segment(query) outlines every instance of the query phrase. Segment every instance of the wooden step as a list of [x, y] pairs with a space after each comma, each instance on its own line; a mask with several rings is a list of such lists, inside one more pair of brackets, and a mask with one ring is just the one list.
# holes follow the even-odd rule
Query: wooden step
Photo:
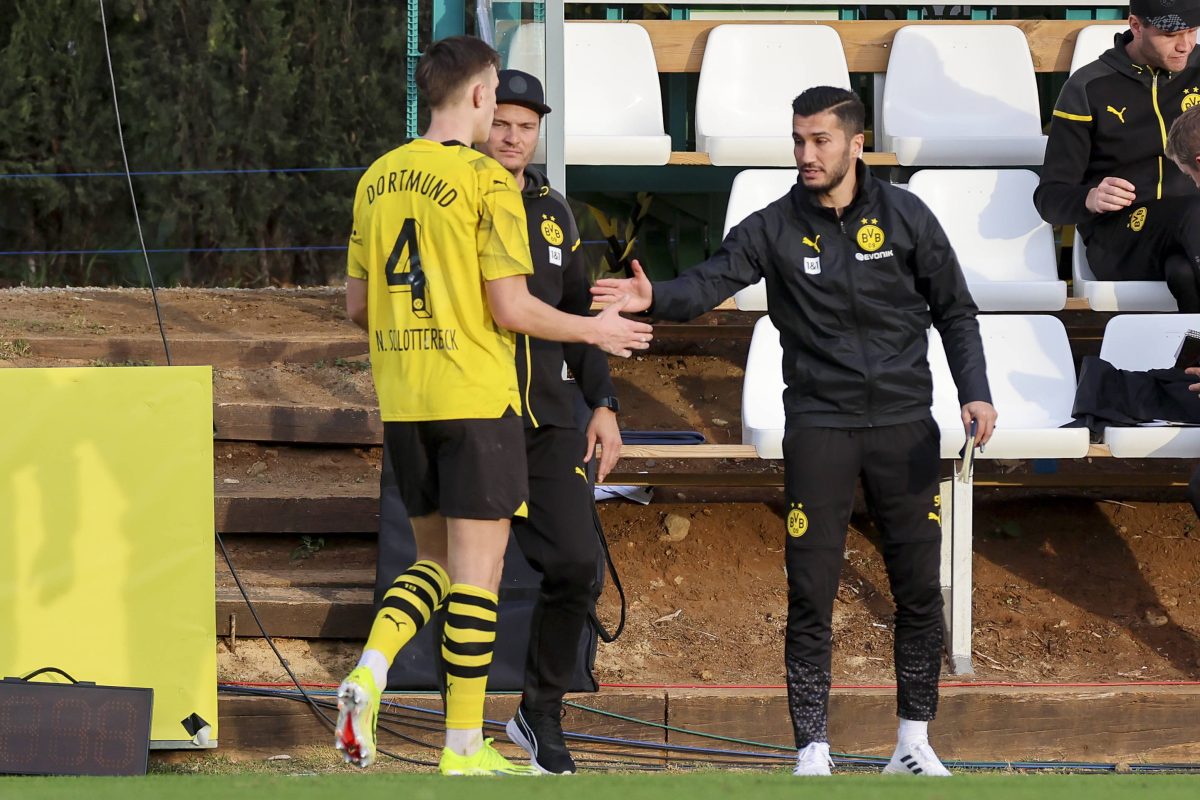
[[[364, 334], [299, 336], [271, 339], [239, 337], [235, 334], [181, 334], [168, 332], [168, 339], [173, 363], [177, 365], [212, 365], [218, 367], [263, 367], [286, 362], [312, 363], [366, 357], [368, 353], [368, 344]], [[29, 344], [31, 357], [101, 361], [116, 365], [132, 362], [163, 365], [167, 363], [161, 337], [154, 335], [104, 337], [40, 335], [30, 334], [21, 338]]]
[[[221, 693], [218, 704], [220, 750], [270, 750], [272, 754], [292, 748], [324, 744], [331, 739], [329, 728], [305, 703], [286, 699], [250, 697]], [[592, 707], [633, 719], [645, 720], [661, 726], [667, 723], [663, 690], [635, 690], [594, 695], [571, 695]], [[661, 743], [667, 739], [663, 729], [569, 707], [563, 719], [564, 729], [577, 733]], [[505, 721], [512, 717], [520, 696], [491, 694], [485, 700], [484, 719]], [[433, 694], [387, 695], [387, 700], [398, 705], [442, 711], [441, 699]], [[379, 743], [380, 748], [410, 755], [428, 755], [381, 729]], [[421, 740], [440, 743], [440, 733], [414, 729], [385, 719], [384, 724]], [[416, 712], [401, 710], [406, 718], [415, 718], [422, 726], [441, 727], [441, 715], [421, 716]], [[524, 756], [500, 734], [496, 743], [501, 752], [511, 756]], [[651, 758], [638, 758], [639, 762], [664, 765], [665, 754], [641, 750]], [[599, 749], [594, 745], [578, 744], [576, 748]], [[627, 752], [626, 748], [606, 748], [611, 752]], [[315, 695], [317, 700], [331, 701], [329, 696]], [[337, 714], [325, 709], [332, 719]]]
[[[333, 588], [348, 589], [373, 589], [375, 578], [375, 569], [305, 569], [302, 564], [288, 569], [238, 569], [238, 574], [256, 604], [255, 593], [260, 590], [285, 588], [306, 589], [329, 589]], [[236, 588], [236, 584], [227, 566], [219, 561], [216, 573], [216, 582], [219, 589]]]
[[216, 498], [216, 528], [219, 533], [313, 534], [377, 533], [379, 525], [379, 493], [377, 485], [364, 488], [361, 493], [353, 495], [336, 495], [322, 494], [318, 491], [304, 497], [225, 492], [218, 487]]
[[223, 402], [214, 404], [214, 418], [215, 436], [217, 440], [340, 445], [381, 445], [383, 437], [383, 428], [377, 409], [362, 407], [324, 407], [258, 403], [241, 403]]
[[[1002, 687], [983, 685], [942, 686], [938, 718], [938, 753], [943, 759], [997, 762], [1060, 760], [1112, 763], [1194, 762], [1200, 758], [1200, 744], [1195, 731], [1194, 711], [1200, 701], [1200, 686], [1066, 686]], [[792, 748], [793, 742], [785, 689], [648, 688], [604, 689], [598, 694], [569, 694], [563, 731], [680, 745], [737, 750], [750, 748], [693, 734], [706, 733]], [[219, 741], [222, 750], [270, 749], [273, 753], [329, 741], [328, 728], [303, 703], [284, 699], [245, 697], [222, 693], [219, 698]], [[834, 687], [830, 699], [830, 736], [839, 751], [879, 757], [890, 756], [895, 740], [895, 690], [888, 688]], [[489, 695], [484, 718], [507, 721], [520, 699], [515, 695]], [[388, 695], [389, 701], [406, 706], [440, 709], [436, 695]], [[404, 732], [426, 741], [437, 741], [437, 733], [410, 728]], [[385, 733], [379, 743], [386, 749], [402, 750], [403, 744]], [[418, 717], [422, 726], [438, 726], [441, 717]], [[673, 762], [689, 757], [681, 753], [662, 758]], [[588, 744], [572, 743], [573, 750], [596, 748]], [[623, 720], [586, 709], [622, 715]], [[434, 751], [416, 751], [429, 758]]]
[[[272, 637], [308, 639], [366, 639], [373, 617], [373, 589], [367, 588], [325, 587], [259, 586], [249, 583], [246, 587], [262, 623]], [[229, 636], [232, 627], [238, 637], [257, 637], [261, 635], [239, 590], [234, 585], [218, 585], [216, 592], [217, 636]]]

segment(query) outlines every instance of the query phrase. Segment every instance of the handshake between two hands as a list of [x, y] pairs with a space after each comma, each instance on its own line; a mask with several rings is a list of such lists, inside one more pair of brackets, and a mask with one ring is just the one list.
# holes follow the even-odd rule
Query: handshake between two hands
[[635, 313], [647, 310], [652, 303], [652, 287], [638, 261], [634, 260], [631, 265], [635, 277], [624, 279], [600, 279], [591, 290], [594, 299], [605, 307], [597, 317], [598, 339], [595, 344], [609, 354], [628, 358], [634, 351], [647, 349], [653, 337], [653, 328], [648, 324], [619, 316], [622, 311]]

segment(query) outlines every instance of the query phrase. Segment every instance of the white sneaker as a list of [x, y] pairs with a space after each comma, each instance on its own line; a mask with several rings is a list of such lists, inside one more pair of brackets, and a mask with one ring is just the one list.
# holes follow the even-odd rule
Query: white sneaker
[[792, 775], [799, 776], [830, 776], [833, 763], [831, 758], [828, 742], [813, 742], [798, 751], [797, 762]]
[[926, 739], [904, 744], [899, 744], [889, 762], [883, 770], [883, 774], [902, 774], [929, 777], [948, 777], [952, 774], [946, 769]]

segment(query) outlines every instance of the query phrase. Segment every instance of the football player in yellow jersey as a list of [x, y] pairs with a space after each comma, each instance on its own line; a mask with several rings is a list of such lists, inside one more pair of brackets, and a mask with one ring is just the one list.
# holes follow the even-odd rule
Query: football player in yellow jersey
[[439, 767], [443, 774], [537, 774], [536, 769], [510, 764], [481, 735], [484, 695], [496, 634], [498, 588], [511, 517], [525, 514], [528, 496], [525, 448], [515, 364], [514, 331], [543, 339], [591, 344], [620, 357], [649, 346], [651, 326], [619, 316], [620, 303], [593, 318], [566, 314], [531, 296], [525, 282], [532, 270], [524, 209], [511, 173], [469, 146], [488, 138], [496, 102], [498, 53], [474, 37], [454, 37], [431, 44], [417, 66], [416, 87], [433, 113], [425, 135], [384, 155], [366, 171], [355, 194], [353, 231], [348, 248], [347, 312], [368, 333], [373, 373], [389, 456], [416, 536], [417, 562], [395, 579], [374, 622], [359, 663], [339, 688], [335, 745], [348, 761], [364, 768], [375, 760], [375, 725], [388, 668], [398, 652], [439, 607], [447, 607], [442, 653], [446, 669], [446, 741]]

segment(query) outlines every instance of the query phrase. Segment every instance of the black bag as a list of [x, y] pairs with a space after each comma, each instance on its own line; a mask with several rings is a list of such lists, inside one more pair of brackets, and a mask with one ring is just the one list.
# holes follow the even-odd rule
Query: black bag
[[[510, 534], [499, 594], [499, 610], [496, 646], [488, 678], [488, 691], [519, 691], [523, 688], [525, 665], [533, 610], [537, 600], [541, 577], [526, 561], [514, 537]], [[415, 543], [409, 518], [399, 493], [385, 445], [381, 486], [379, 541], [374, 598], [376, 611], [395, 578], [415, 560]], [[394, 690], [441, 690], [441, 648], [442, 612], [437, 614], [398, 655], [388, 674], [388, 688]], [[595, 623], [589, 620], [578, 643], [578, 660], [569, 691], [595, 692], [599, 689], [593, 673], [597, 643]], [[596, 568], [602, 586], [606, 564], [600, 559]]]

